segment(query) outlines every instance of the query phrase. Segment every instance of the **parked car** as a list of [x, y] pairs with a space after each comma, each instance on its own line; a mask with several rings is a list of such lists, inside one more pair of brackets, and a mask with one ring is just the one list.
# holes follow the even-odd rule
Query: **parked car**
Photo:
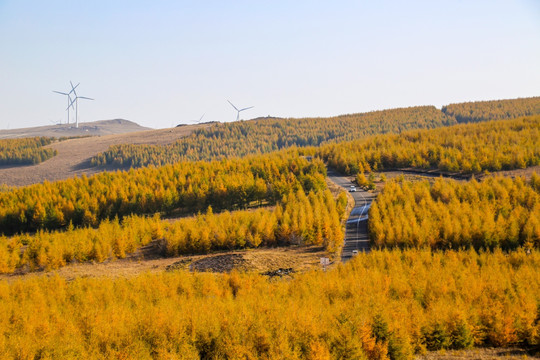
[[353, 250], [352, 252], [352, 256], [357, 256], [359, 254], [358, 250]]
[[349, 189], [349, 192], [356, 192], [357, 190], [355, 186], [353, 185], [351, 185]]

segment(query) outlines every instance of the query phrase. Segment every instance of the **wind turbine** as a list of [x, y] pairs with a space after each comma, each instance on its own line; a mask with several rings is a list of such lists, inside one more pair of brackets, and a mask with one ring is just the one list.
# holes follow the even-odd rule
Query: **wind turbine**
[[[68, 104], [67, 112], [68, 116], [67, 120], [67, 124], [69, 124], [70, 118], [69, 111], [69, 107], [70, 107], [72, 102], [71, 97], [71, 95], [80, 84], [79, 82], [76, 86], [73, 86], [72, 82], [70, 81], [71, 86], [72, 88], [68, 93], [56, 91], [54, 91], [52, 92], [56, 93], [67, 96]], [[75, 94], [76, 96], [76, 93]]]
[[70, 83], [72, 87], [72, 92], [74, 93], [75, 97], [71, 102], [68, 107], [68, 108], [73, 106], [73, 103], [75, 103], [76, 123], [76, 128], [78, 128], [78, 99], [95, 100], [92, 98], [90, 98], [82, 96], [78, 96], [75, 90], [75, 89], [80, 83], [75, 86], [73, 86], [73, 84], [70, 80]]
[[200, 124], [205, 115], [205, 113], [197, 120], [189, 120], [189, 123], [185, 125], [194, 124]]
[[232, 107], [237, 111], [237, 115], [236, 120], [237, 122], [239, 119], [240, 112], [253, 108], [254, 106], [247, 107], [245, 108], [239, 109], [233, 104], [228, 100], [227, 100]]

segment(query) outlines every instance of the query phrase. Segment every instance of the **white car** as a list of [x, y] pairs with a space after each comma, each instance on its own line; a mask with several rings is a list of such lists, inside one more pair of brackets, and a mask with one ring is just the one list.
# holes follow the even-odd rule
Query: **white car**
[[359, 254], [358, 250], [353, 250], [352, 252], [352, 256], [357, 256]]
[[351, 185], [349, 189], [349, 192], [356, 192], [357, 190], [355, 186], [353, 185]]

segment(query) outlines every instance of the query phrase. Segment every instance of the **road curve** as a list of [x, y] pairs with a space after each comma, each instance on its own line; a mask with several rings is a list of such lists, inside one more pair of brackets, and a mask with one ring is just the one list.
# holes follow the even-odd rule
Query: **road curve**
[[[342, 263], [352, 259], [352, 254], [354, 250], [366, 252], [370, 251], [370, 246], [368, 234], [367, 217], [367, 211], [371, 203], [374, 199], [375, 195], [369, 192], [357, 188], [357, 192], [350, 192], [355, 201], [355, 206], [351, 212], [347, 221], [346, 228], [345, 238], [341, 256]], [[328, 178], [335, 183], [348, 191], [353, 184], [350, 177], [342, 175], [328, 168], [327, 174]]]

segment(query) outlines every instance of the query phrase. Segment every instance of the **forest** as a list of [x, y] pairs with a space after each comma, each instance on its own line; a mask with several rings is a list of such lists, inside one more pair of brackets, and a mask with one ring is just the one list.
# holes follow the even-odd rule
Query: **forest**
[[402, 181], [390, 181], [384, 188], [370, 208], [369, 217], [369, 228], [372, 245], [378, 248], [418, 248], [429, 247], [433, 249], [495, 249], [514, 250], [520, 247], [527, 249], [540, 248], [540, 176], [534, 173], [529, 182], [522, 178], [489, 177], [480, 182], [473, 180], [465, 183], [452, 180], [437, 179], [433, 184], [427, 180], [418, 182]]
[[354, 174], [403, 168], [432, 169], [455, 173], [479, 173], [483, 171], [492, 171], [520, 169], [540, 164], [540, 115], [510, 120], [502, 120], [470, 124], [465, 124], [430, 130], [415, 130], [396, 135], [381, 135], [362, 140], [325, 145], [311, 151], [320, 157], [332, 167], [345, 174]]
[[50, 144], [56, 140], [54, 138], [46, 137], [36, 137], [32, 138], [10, 139], [4, 139], [0, 140], [0, 166], [5, 165], [33, 165], [38, 164], [51, 158], [57, 154], [56, 150], [48, 148], [44, 148], [44, 146]]
[[281, 152], [238, 159], [207, 162], [183, 162], [158, 168], [150, 167], [130, 171], [104, 172], [96, 175], [9, 189], [0, 193], [0, 233], [9, 234], [46, 229], [64, 228], [70, 223], [75, 226], [97, 226], [102, 220], [134, 214], [153, 214], [157, 212], [170, 213], [193, 214], [210, 206], [217, 210], [231, 210], [245, 208], [252, 205], [274, 204], [289, 192], [301, 189], [305, 191], [323, 189], [325, 185], [326, 168], [318, 158], [311, 162], [300, 156], [295, 149]]
[[175, 256], [187, 254], [205, 254], [211, 251], [256, 248], [260, 246], [315, 245], [324, 246], [329, 253], [333, 253], [341, 249], [343, 238], [342, 224], [347, 200], [343, 192], [334, 199], [329, 190], [305, 193], [302, 189], [285, 195], [275, 207], [252, 210], [240, 210], [215, 214], [210, 206], [204, 214], [180, 219], [173, 222], [162, 220], [157, 215], [150, 217], [130, 215], [121, 220], [116, 219], [102, 221], [97, 228], [75, 228], [71, 225], [66, 231], [40, 231], [34, 234], [23, 234], [10, 237], [0, 237], [0, 273], [11, 273], [18, 269], [41, 270], [53, 270], [74, 262], [80, 263], [90, 261], [101, 262], [108, 259], [122, 258], [154, 240], [159, 240], [163, 249], [163, 256]]
[[442, 112], [451, 117], [455, 118], [459, 123], [474, 122], [493, 120], [509, 119], [540, 114], [540, 97], [533, 97], [529, 98], [521, 98], [509, 100], [482, 101], [474, 102], [469, 102], [454, 104], [450, 104], [442, 107]]
[[[0, 358], [39, 359], [55, 358], [260, 359], [410, 359], [427, 351], [481, 347], [540, 348], [540, 176], [534, 173], [531, 178], [488, 176], [488, 172], [540, 166], [540, 117], [536, 98], [447, 105], [442, 111], [429, 106], [348, 115], [332, 118], [292, 119], [267, 118], [219, 125], [198, 131], [168, 147], [120, 145], [94, 158], [94, 165], [142, 167], [16, 188], [1, 188], [0, 199], [0, 273], [4, 274], [0, 284]], [[275, 280], [257, 273], [210, 274], [177, 270], [119, 278], [105, 277], [67, 280], [48, 272], [71, 264], [122, 259], [154, 241], [165, 257], [233, 250], [294, 245], [319, 245], [336, 261], [327, 271], [312, 270]], [[406, 168], [465, 174], [483, 173], [483, 181], [462, 182], [440, 178], [412, 182], [400, 177], [387, 181], [369, 210], [370, 253], [361, 253], [345, 264], [339, 263], [349, 196], [343, 191], [330, 192], [326, 180], [326, 165], [348, 175], [357, 175], [358, 183], [369, 187], [378, 171]], [[17, 274], [30, 271], [35, 272], [17, 281]]]
[[130, 278], [78, 278], [70, 282], [56, 276], [31, 278], [24, 281], [0, 282], [0, 357], [25, 359], [48, 358], [121, 359], [222, 359], [231, 358], [274, 359], [412, 359], [413, 355], [431, 350], [479, 347], [537, 346], [540, 341], [539, 301], [540, 287], [540, 254], [537, 249], [528, 253], [522, 249], [513, 252], [435, 251], [425, 250], [374, 250], [328, 272], [316, 271], [299, 274], [287, 281], [271, 281], [261, 275], [250, 273], [211, 274], [180, 271], [141, 275]]
[[266, 209], [261, 209], [254, 211], [225, 212], [220, 214], [214, 214], [210, 211], [203, 215], [175, 222], [164, 227], [164, 237], [167, 248], [167, 254], [171, 256], [194, 253], [206, 253], [212, 250], [226, 250], [246, 248], [255, 248], [261, 246], [310, 245], [322, 245], [330, 253], [334, 253], [342, 248], [344, 235], [342, 227], [347, 203], [347, 199], [343, 191], [335, 200], [329, 191], [310, 192], [306, 195], [302, 189], [288, 194], [272, 210]]
[[271, 117], [230, 123], [221, 123], [209, 128], [197, 130], [189, 136], [167, 146], [147, 145], [115, 145], [105, 152], [95, 156], [91, 161], [94, 166], [112, 165], [118, 167], [138, 167], [150, 165], [156, 166], [183, 161], [210, 160], [243, 156], [256, 153], [266, 153], [293, 146], [302, 147], [362, 139], [377, 134], [395, 134], [414, 129], [429, 129], [454, 125], [459, 123], [518, 118], [523, 116], [540, 115], [540, 97], [531, 98], [465, 103], [448, 105], [439, 110], [433, 106], [423, 106], [385, 110], [323, 118], [284, 119]]
[[221, 123], [209, 128], [197, 130], [191, 135], [167, 146], [149, 145], [114, 145], [107, 151], [94, 157], [91, 163], [96, 166], [111, 165], [122, 167], [138, 167], [150, 165], [160, 165], [188, 160], [210, 160], [245, 156], [251, 154], [266, 153], [294, 146], [302, 147], [315, 146], [328, 142], [335, 142], [363, 138], [372, 134], [399, 133], [408, 129], [425, 128], [432, 128], [457, 124], [454, 119], [448, 117], [432, 106], [403, 108], [346, 115], [328, 118], [313, 118], [291, 119], [266, 118], [228, 123]]

